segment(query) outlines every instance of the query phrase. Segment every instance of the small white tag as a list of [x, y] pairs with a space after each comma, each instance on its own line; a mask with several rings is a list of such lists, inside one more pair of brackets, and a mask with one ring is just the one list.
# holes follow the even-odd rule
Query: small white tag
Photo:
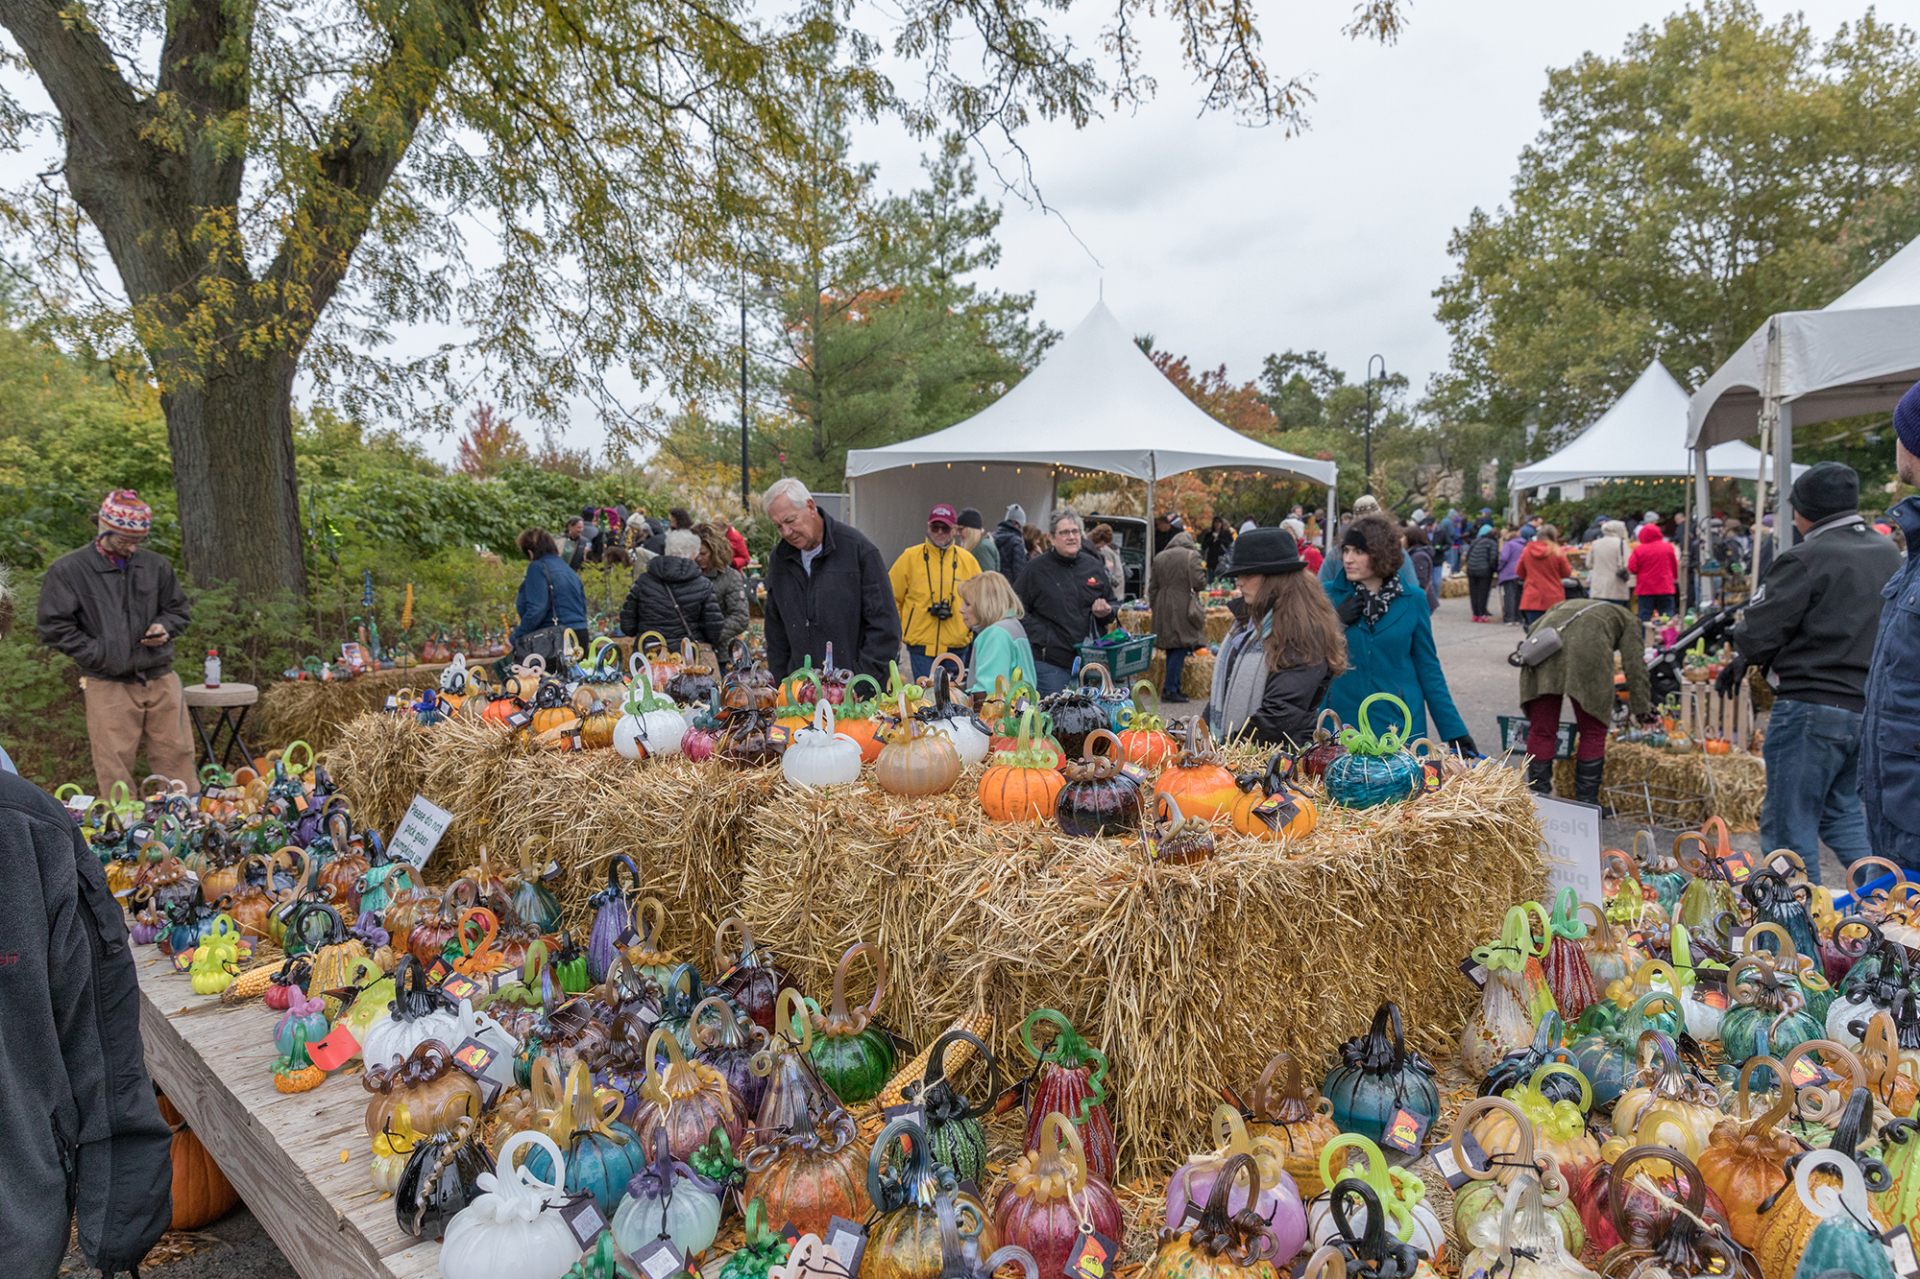
[[682, 1257], [667, 1239], [658, 1239], [645, 1247], [632, 1259], [646, 1279], [666, 1279], [683, 1269]]

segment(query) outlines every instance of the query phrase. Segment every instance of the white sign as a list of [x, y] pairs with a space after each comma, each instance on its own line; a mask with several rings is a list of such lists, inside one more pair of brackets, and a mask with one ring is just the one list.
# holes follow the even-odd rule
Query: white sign
[[409, 862], [416, 869], [421, 869], [445, 833], [453, 818], [450, 812], [416, 794], [393, 837], [389, 851], [392, 858]]
[[1605, 900], [1602, 879], [1600, 828], [1602, 811], [1596, 806], [1535, 794], [1533, 799], [1543, 832], [1542, 850], [1548, 867], [1549, 901], [1557, 899], [1563, 888], [1573, 888], [1577, 900], [1603, 904]]

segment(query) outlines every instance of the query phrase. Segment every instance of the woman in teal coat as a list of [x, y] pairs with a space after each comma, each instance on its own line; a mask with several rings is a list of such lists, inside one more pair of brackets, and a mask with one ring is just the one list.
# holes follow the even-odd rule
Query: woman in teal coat
[[[1328, 689], [1326, 703], [1346, 725], [1358, 725], [1359, 704], [1374, 693], [1392, 693], [1405, 703], [1413, 715], [1412, 736], [1433, 736], [1465, 754], [1479, 754], [1452, 699], [1438, 659], [1426, 597], [1406, 560], [1397, 528], [1384, 516], [1367, 515], [1354, 520], [1343, 537], [1340, 557], [1326, 560], [1320, 580], [1346, 629], [1348, 668]], [[1369, 725], [1376, 733], [1401, 726], [1397, 709], [1377, 704], [1369, 710]], [[1429, 713], [1437, 732], [1428, 731]]]

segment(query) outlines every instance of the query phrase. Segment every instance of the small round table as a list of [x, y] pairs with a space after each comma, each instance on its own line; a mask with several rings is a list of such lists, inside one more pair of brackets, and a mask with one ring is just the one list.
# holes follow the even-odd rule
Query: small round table
[[[212, 689], [200, 683], [183, 688], [183, 700], [199, 737], [206, 761], [225, 768], [233, 750], [237, 747], [242, 752], [244, 765], [251, 766], [254, 755], [241, 736], [242, 726], [249, 710], [258, 700], [258, 690], [253, 684], [224, 682]], [[198, 712], [202, 707], [218, 710], [210, 735]], [[224, 749], [215, 750], [223, 728], [229, 733]]]

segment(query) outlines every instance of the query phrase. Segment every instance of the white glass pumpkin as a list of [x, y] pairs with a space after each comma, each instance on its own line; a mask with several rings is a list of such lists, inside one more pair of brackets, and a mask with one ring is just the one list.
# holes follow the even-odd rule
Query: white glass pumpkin
[[821, 697], [816, 703], [812, 726], [798, 729], [782, 756], [782, 772], [789, 782], [806, 787], [820, 787], [848, 784], [859, 778], [862, 762], [862, 748], [854, 738], [835, 732], [835, 718], [831, 704]]
[[455, 1037], [448, 1043], [456, 1048], [468, 1038], [476, 1039], [487, 1047], [508, 1057], [512, 1057], [520, 1043], [499, 1021], [489, 1014], [475, 1011], [469, 999], [462, 998], [456, 1016]]
[[645, 659], [636, 651], [630, 659], [631, 684], [623, 708], [625, 712], [614, 728], [614, 747], [623, 757], [635, 760], [658, 755], [679, 754], [688, 723], [672, 700], [654, 693]]
[[[360, 1050], [366, 1067], [387, 1067], [410, 1056], [419, 1045], [431, 1039], [441, 1040], [451, 1050], [462, 1041], [457, 1013], [443, 1005], [427, 983], [425, 969], [411, 956], [403, 956], [397, 976], [395, 995], [388, 1012], [378, 1015], [368, 1028]], [[410, 1000], [416, 1008], [431, 1003], [431, 1010], [409, 1017], [402, 1016], [398, 1010], [407, 1006]]]
[[[525, 1131], [512, 1134], [500, 1148], [495, 1173], [483, 1174], [477, 1180], [484, 1193], [455, 1216], [447, 1227], [439, 1258], [443, 1279], [561, 1279], [581, 1255], [581, 1248], [554, 1205], [566, 1201], [564, 1156], [553, 1140], [541, 1132]], [[515, 1167], [516, 1154], [528, 1144], [543, 1148], [550, 1157], [553, 1181], [541, 1180], [524, 1166]]]
[[[656, 1149], [646, 1168], [630, 1179], [628, 1190], [618, 1204], [611, 1224], [615, 1242], [631, 1256], [664, 1233], [684, 1256], [705, 1251], [717, 1237], [722, 1211], [721, 1201], [689, 1178], [685, 1165], [673, 1160], [668, 1149], [666, 1132], [662, 1128], [655, 1133]], [[670, 1193], [660, 1193], [670, 1178]]]
[[464, 653], [456, 653], [446, 668], [442, 670], [439, 682], [440, 690], [446, 693], [463, 696], [470, 691], [467, 662]]
[[[1418, 1176], [1404, 1169], [1390, 1167], [1378, 1146], [1360, 1134], [1344, 1134], [1329, 1141], [1321, 1150], [1320, 1167], [1323, 1184], [1331, 1188], [1340, 1180], [1354, 1179], [1365, 1182], [1375, 1190], [1388, 1217], [1388, 1236], [1426, 1251], [1437, 1264], [1446, 1254], [1446, 1235], [1434, 1211], [1424, 1202], [1425, 1186]], [[1340, 1234], [1330, 1195], [1317, 1196], [1309, 1210], [1309, 1240], [1314, 1247], [1324, 1245]], [[1365, 1231], [1369, 1212], [1363, 1204], [1348, 1203], [1349, 1225], [1356, 1231]], [[1334, 1174], [1331, 1157], [1340, 1150], [1352, 1150], [1342, 1174]]]
[[1463, 1274], [1498, 1274], [1516, 1279], [1595, 1279], [1595, 1274], [1567, 1251], [1560, 1228], [1544, 1206], [1539, 1178], [1523, 1172], [1509, 1185], [1499, 1220], [1499, 1242], [1470, 1251], [1460, 1267]]

